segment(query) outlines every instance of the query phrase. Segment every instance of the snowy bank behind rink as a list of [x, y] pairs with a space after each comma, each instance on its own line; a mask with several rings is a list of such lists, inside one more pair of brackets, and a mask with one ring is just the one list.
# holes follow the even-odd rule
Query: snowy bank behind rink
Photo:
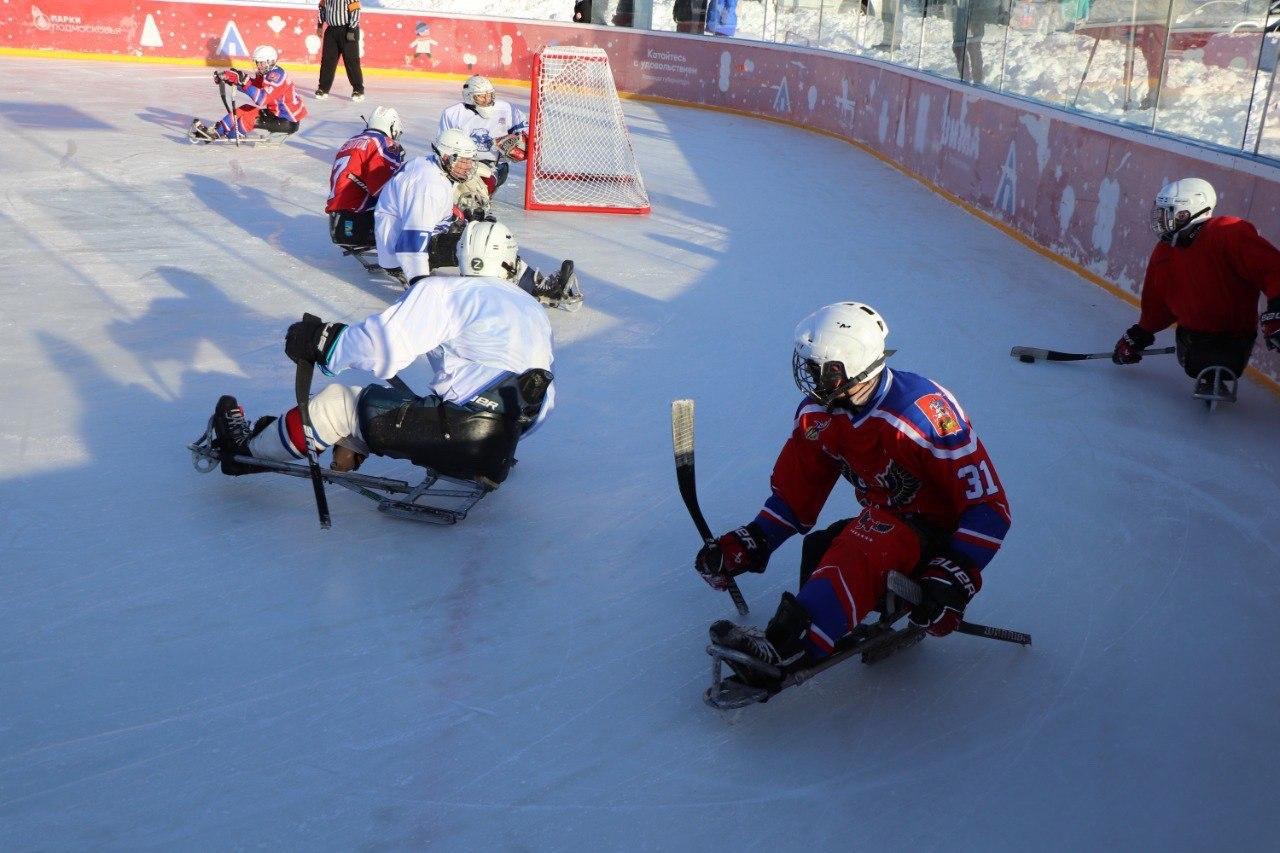
[[[598, 46], [608, 50], [619, 90], [639, 96], [732, 111], [793, 124], [848, 140], [893, 163], [1022, 238], [1067, 260], [1091, 279], [1130, 299], [1140, 292], [1145, 263], [1155, 240], [1147, 222], [1152, 196], [1167, 180], [1187, 176], [1205, 177], [1219, 190], [1219, 212], [1251, 219], [1267, 239], [1280, 244], [1280, 169], [1261, 161], [1115, 125], [864, 58], [788, 46], [614, 28], [366, 9], [362, 19], [364, 67], [408, 73], [484, 74], [507, 81], [528, 82], [533, 54], [550, 44]], [[14, 0], [2, 7], [0, 47], [12, 52], [88, 53], [135, 59], [164, 58], [221, 64], [245, 59], [257, 43], [274, 44], [286, 66], [315, 65], [320, 47], [313, 7], [112, 0]], [[1028, 328], [1026, 342], [1063, 348], [1105, 349], [1121, 330], [1101, 328], [1091, 341], [1042, 341]], [[1280, 382], [1280, 358], [1259, 347], [1253, 365], [1274, 384]], [[927, 252], [931, 234], [904, 235]], [[841, 167], [835, 163], [814, 163], [814, 180], [820, 183], [823, 170]], [[724, 140], [724, 156], [733, 157], [734, 139]]]

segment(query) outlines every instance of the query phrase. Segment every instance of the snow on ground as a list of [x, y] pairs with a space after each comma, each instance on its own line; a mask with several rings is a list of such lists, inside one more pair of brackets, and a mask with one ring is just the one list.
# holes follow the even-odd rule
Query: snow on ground
[[[1207, 416], [1171, 358], [1120, 370], [1106, 363], [1025, 366], [1007, 356], [1011, 344], [1106, 349], [1135, 312], [869, 157], [831, 139], [741, 117], [632, 102], [625, 104], [654, 205], [648, 218], [524, 213], [517, 180], [500, 192], [500, 209], [538, 265], [575, 257], [589, 301], [580, 314], [556, 313], [558, 406], [505, 485], [454, 529], [384, 518], [359, 496], [331, 490], [334, 529], [319, 530], [308, 484], [294, 479], [196, 474], [183, 447], [200, 433], [219, 393], [236, 393], [254, 417], [289, 405], [293, 369], [281, 353], [283, 330], [306, 309], [331, 320], [359, 320], [396, 296], [329, 245], [322, 208], [332, 151], [380, 101], [408, 116], [407, 144], [419, 152], [456, 84], [372, 78], [371, 103], [317, 102], [301, 135], [277, 151], [192, 147], [181, 138], [190, 110], [216, 116], [219, 104], [203, 69], [5, 59], [0, 264], [0, 438], [0, 846], [7, 850], [87, 848], [795, 849], [1266, 848], [1280, 828], [1276, 809], [1280, 626], [1272, 500], [1280, 480], [1274, 437], [1280, 400], [1249, 380], [1236, 407]], [[706, 625], [733, 612], [692, 573], [697, 538], [675, 491], [667, 418], [671, 398], [697, 398], [700, 498], [717, 530], [755, 514], [798, 395], [790, 381], [790, 331], [814, 307], [848, 297], [874, 303], [889, 320], [895, 367], [932, 375], [956, 392], [986, 442], [1011, 497], [1015, 526], [969, 616], [1034, 633], [1032, 650], [965, 637], [930, 642], [874, 668], [846, 664], [765, 705], [726, 714], [704, 707]], [[741, 586], [761, 623], [795, 581], [796, 541]], [[851, 513], [852, 493], [840, 486], [823, 520]], [[844, 164], [810, 187], [812, 162]]]

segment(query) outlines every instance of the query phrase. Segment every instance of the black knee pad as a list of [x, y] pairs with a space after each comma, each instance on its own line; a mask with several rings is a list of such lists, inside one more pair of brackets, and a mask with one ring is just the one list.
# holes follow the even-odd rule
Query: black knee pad
[[494, 485], [502, 483], [509, 474], [519, 436], [519, 429], [513, 418], [501, 413], [473, 411], [433, 396], [417, 397], [385, 386], [371, 385], [362, 392], [358, 405], [362, 437], [372, 452], [379, 455], [408, 460], [445, 476], [466, 480], [484, 480]]

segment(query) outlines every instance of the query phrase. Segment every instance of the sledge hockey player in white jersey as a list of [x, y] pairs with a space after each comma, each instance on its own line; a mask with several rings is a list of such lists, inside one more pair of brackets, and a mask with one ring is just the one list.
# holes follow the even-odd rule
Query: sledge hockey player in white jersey
[[[414, 287], [387, 309], [351, 326], [309, 318], [289, 326], [284, 351], [294, 363], [312, 362], [330, 376], [349, 367], [366, 370], [398, 387], [374, 384], [365, 387], [331, 384], [312, 398], [309, 407], [316, 455], [333, 446], [332, 469], [353, 472], [370, 453], [409, 461], [447, 477], [474, 482], [486, 490], [496, 488], [509, 474], [518, 441], [542, 422], [554, 404], [552, 334], [545, 311], [531, 297], [512, 285], [518, 247], [510, 231], [494, 223], [469, 223], [457, 247], [463, 277], [435, 277], [429, 287]], [[218, 400], [211, 425], [223, 473], [235, 476], [265, 470], [232, 456], [291, 463], [305, 458], [303, 420], [296, 406], [278, 417], [263, 417], [251, 429], [237, 400], [228, 394]], [[436, 374], [426, 396], [417, 396], [395, 380], [397, 373], [425, 354]]]
[[[433, 153], [410, 161], [386, 183], [379, 196], [375, 212], [375, 235], [379, 266], [411, 287], [438, 267], [455, 266], [458, 241], [466, 222], [454, 204], [454, 184], [468, 180], [476, 168], [477, 148], [471, 138], [457, 128], [440, 132], [433, 144]], [[559, 274], [548, 276], [528, 266], [522, 259], [518, 259], [517, 282], [519, 287], [547, 305], [573, 310], [581, 305], [582, 297], [571, 259], [564, 261]]]
[[491, 197], [506, 180], [509, 172], [509, 161], [523, 161], [527, 153], [528, 119], [522, 111], [508, 102], [497, 99], [494, 86], [485, 76], [474, 75], [464, 83], [462, 102], [443, 110], [439, 124], [439, 133], [454, 127], [463, 131], [475, 142], [478, 150], [476, 173], [468, 180], [458, 185], [456, 199], [459, 207], [465, 210], [488, 210]]

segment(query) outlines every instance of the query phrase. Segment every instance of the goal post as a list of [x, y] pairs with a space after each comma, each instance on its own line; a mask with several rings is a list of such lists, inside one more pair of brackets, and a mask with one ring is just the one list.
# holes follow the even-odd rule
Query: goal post
[[525, 208], [531, 210], [639, 214], [650, 213], [650, 204], [629, 135], [606, 52], [601, 48], [553, 46], [545, 48], [534, 58], [531, 91], [527, 166], [525, 185]]

